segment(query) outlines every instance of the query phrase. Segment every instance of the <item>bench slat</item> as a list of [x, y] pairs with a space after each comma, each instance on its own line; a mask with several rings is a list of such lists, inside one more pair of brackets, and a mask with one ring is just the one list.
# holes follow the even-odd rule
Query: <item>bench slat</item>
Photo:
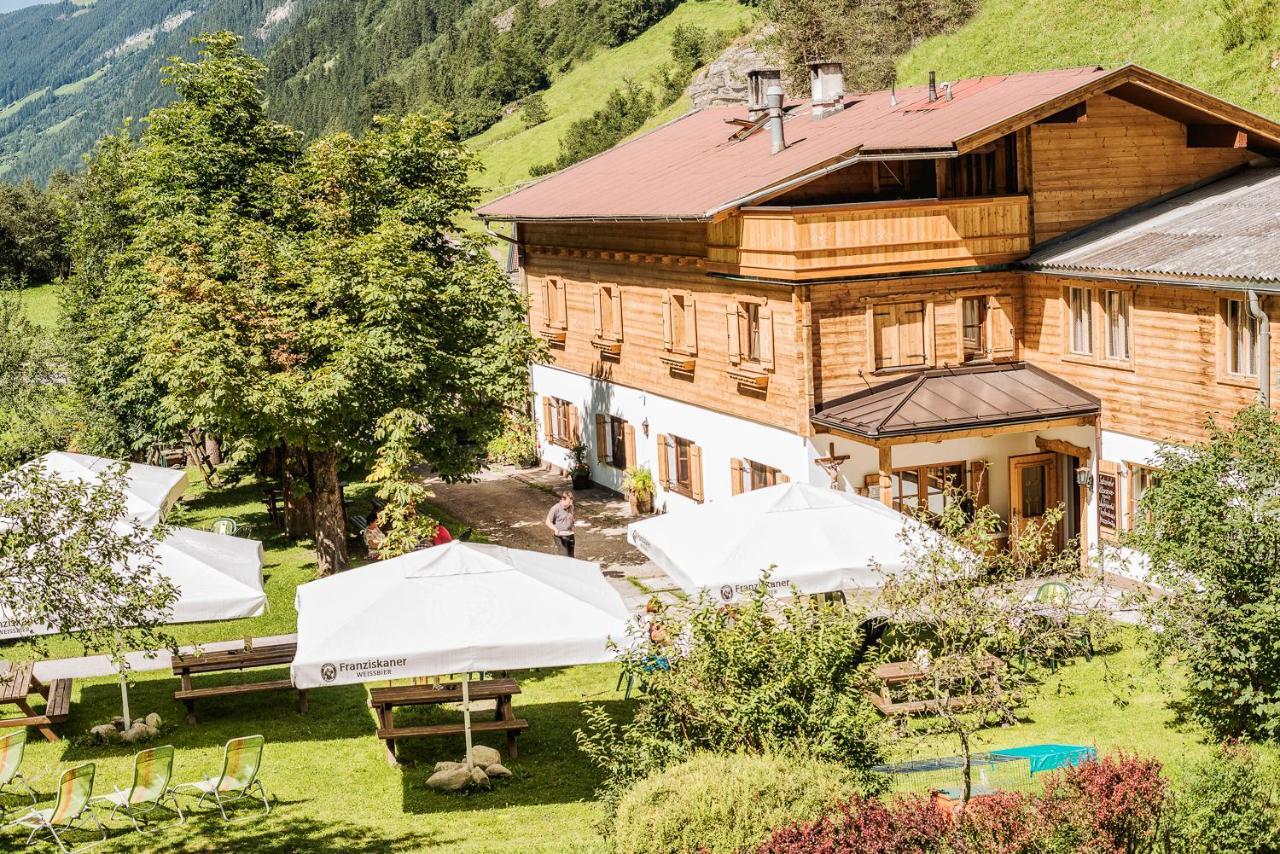
[[49, 687], [49, 696], [46, 704], [45, 715], [53, 720], [66, 719], [69, 715], [73, 680], [69, 678], [54, 679]]
[[[382, 739], [463, 734], [465, 730], [462, 723], [442, 724], [404, 727], [381, 728], [377, 729], [377, 737]], [[528, 720], [520, 719], [498, 721], [483, 721], [473, 722], [471, 728], [473, 732], [518, 731], [523, 731], [529, 728]]]
[[179, 690], [174, 693], [175, 700], [191, 700], [217, 696], [245, 694], [258, 692], [290, 689], [295, 688], [289, 679], [219, 686], [213, 686], [184, 690]]
[[[370, 689], [369, 706], [424, 704], [454, 702], [461, 702], [462, 697], [461, 686], [455, 682], [444, 686], [418, 685], [398, 686]], [[497, 679], [473, 682], [469, 684], [469, 695], [472, 700], [489, 699], [520, 694], [521, 690], [519, 685], [514, 679]]]

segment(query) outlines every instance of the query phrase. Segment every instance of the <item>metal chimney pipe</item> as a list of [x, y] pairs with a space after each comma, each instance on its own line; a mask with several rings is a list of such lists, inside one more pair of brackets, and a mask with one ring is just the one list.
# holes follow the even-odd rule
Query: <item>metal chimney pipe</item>
[[930, 70], [928, 76], [928, 102], [936, 102], [938, 98], [936, 83], [936, 71]]
[[771, 154], [775, 155], [784, 150], [786, 146], [783, 127], [783, 91], [780, 86], [774, 85], [769, 88], [766, 94], [768, 121], [771, 137]]

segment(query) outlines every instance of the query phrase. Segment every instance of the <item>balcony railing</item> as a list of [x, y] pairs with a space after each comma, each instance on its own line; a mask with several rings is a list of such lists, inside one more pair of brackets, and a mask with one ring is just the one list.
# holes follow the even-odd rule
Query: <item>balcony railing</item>
[[709, 227], [708, 267], [714, 272], [792, 280], [810, 280], [987, 265], [1005, 263], [1025, 256], [1029, 250], [1028, 200], [1024, 195], [965, 199], [931, 199], [799, 207], [750, 207]]

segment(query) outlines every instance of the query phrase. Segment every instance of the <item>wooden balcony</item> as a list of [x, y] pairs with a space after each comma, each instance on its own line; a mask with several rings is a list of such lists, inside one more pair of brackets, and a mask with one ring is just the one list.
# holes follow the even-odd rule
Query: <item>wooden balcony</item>
[[709, 225], [708, 270], [727, 274], [800, 281], [1000, 264], [1021, 258], [1029, 252], [1028, 200], [1024, 195], [964, 199], [927, 199], [800, 207], [746, 207], [738, 214]]

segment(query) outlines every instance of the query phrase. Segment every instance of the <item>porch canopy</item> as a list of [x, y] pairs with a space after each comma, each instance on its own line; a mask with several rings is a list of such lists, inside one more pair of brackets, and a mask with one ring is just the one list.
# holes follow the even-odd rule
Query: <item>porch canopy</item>
[[608, 642], [625, 640], [630, 615], [619, 594], [609, 585], [596, 564], [555, 555], [454, 541], [301, 585], [297, 590], [298, 640], [291, 675], [298, 689], [388, 679], [605, 662], [614, 658]]
[[930, 528], [873, 500], [853, 494], [793, 482], [752, 491], [701, 506], [646, 519], [628, 526], [628, 539], [690, 594], [706, 590], [725, 602], [746, 597], [759, 582], [762, 572], [773, 567], [768, 585], [783, 594], [791, 585], [808, 594], [879, 586], [885, 574], [902, 571], [907, 557], [903, 529], [925, 538], [941, 537]]
[[861, 442], [882, 446], [915, 441], [1015, 432], [1088, 423], [1100, 413], [1100, 399], [1042, 369], [1023, 362], [1015, 362], [922, 371], [833, 401], [818, 410], [811, 420], [817, 427], [847, 436]]
[[70, 452], [50, 452], [29, 464], [40, 463], [46, 472], [66, 481], [97, 481], [112, 466], [123, 465], [125, 470], [124, 488], [128, 515], [147, 525], [158, 524], [186, 489], [186, 476], [184, 471], [136, 463], [122, 463], [118, 460]]

